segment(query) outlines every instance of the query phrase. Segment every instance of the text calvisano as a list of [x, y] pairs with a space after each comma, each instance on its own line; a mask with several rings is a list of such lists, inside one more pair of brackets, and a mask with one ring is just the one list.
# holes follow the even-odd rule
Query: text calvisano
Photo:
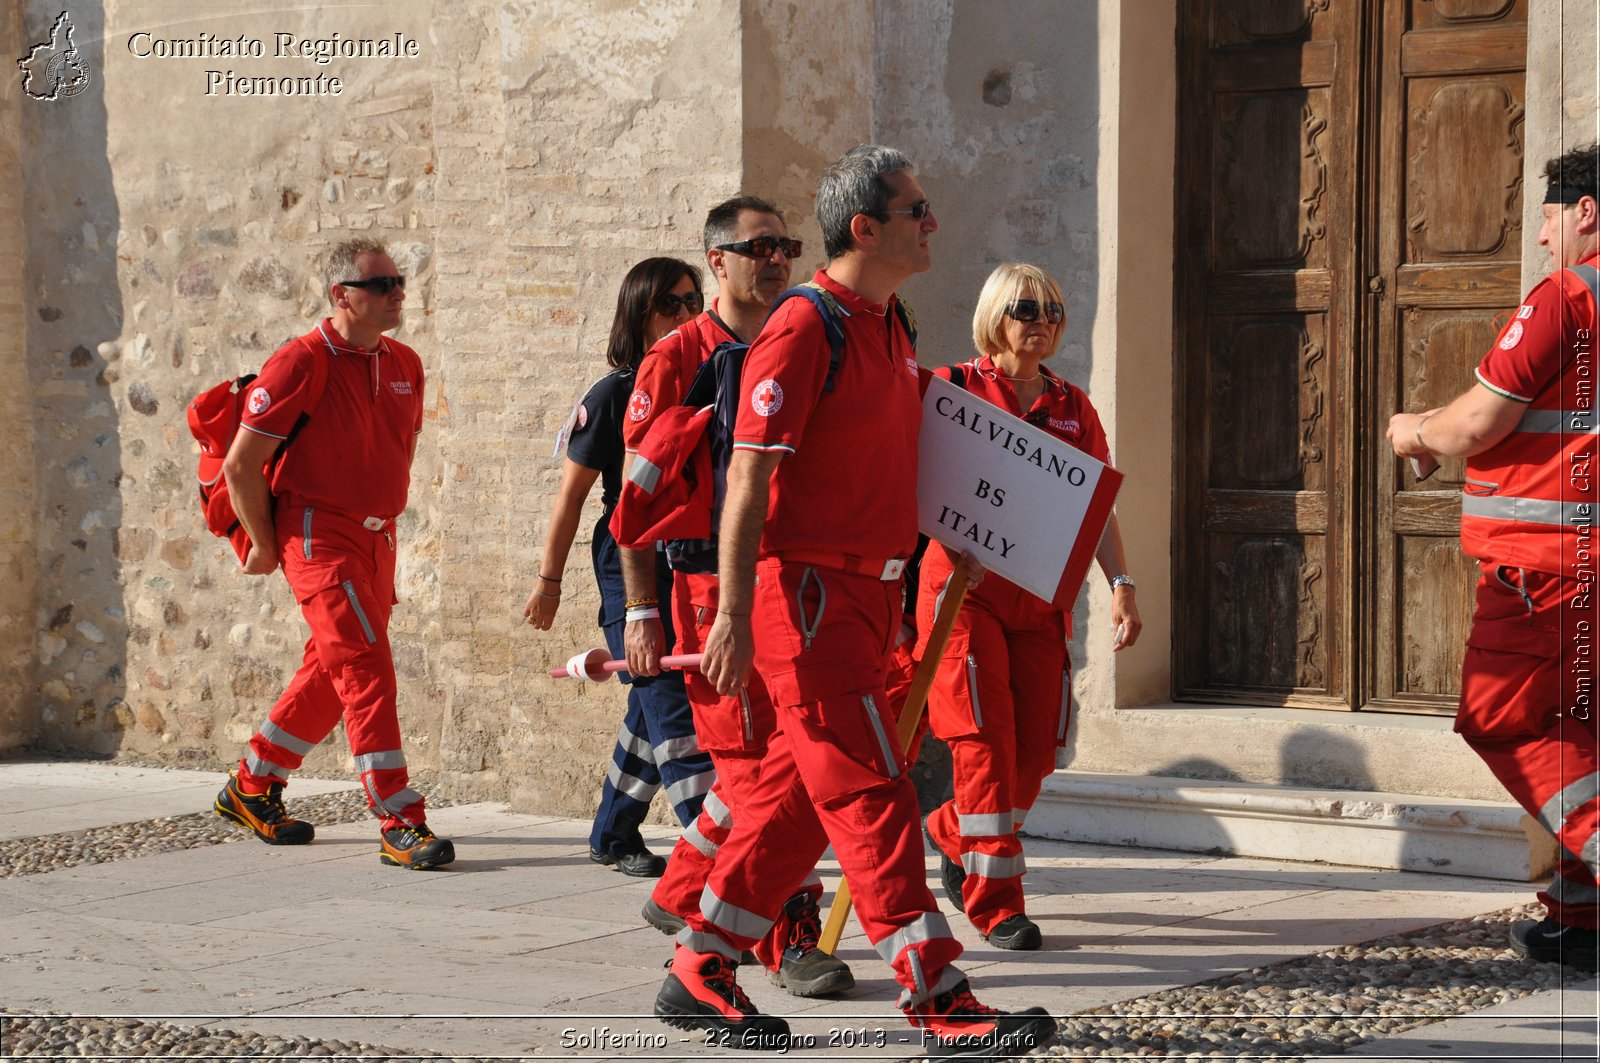
[[[127, 50], [137, 59], [169, 59], [302, 60], [325, 67], [337, 59], [417, 59], [422, 55], [419, 40], [399, 32], [376, 38], [350, 37], [336, 32], [326, 36], [304, 36], [283, 31], [266, 38], [246, 35], [222, 36], [203, 31], [192, 37], [158, 37], [144, 30], [130, 35]], [[252, 76], [232, 69], [207, 69], [205, 73], [205, 95], [242, 96], [271, 96], [342, 95], [344, 80], [323, 70], [307, 76], [285, 75]]]

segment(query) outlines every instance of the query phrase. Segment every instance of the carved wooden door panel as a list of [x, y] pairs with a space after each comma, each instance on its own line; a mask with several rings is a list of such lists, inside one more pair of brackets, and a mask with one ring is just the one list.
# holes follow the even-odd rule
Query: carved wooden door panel
[[1453, 709], [1473, 580], [1456, 542], [1460, 464], [1450, 463], [1420, 488], [1381, 448], [1384, 424], [1393, 410], [1441, 403], [1470, 384], [1472, 369], [1518, 294], [1522, 92], [1527, 0], [1212, 0], [1180, 6], [1180, 136], [1178, 174], [1178, 509], [1175, 522], [1175, 696], [1206, 701], [1422, 711]]
[[1179, 464], [1182, 470], [1178, 522], [1176, 694], [1212, 701], [1343, 706], [1348, 696], [1345, 631], [1350, 601], [1341, 586], [1349, 549], [1348, 442], [1336, 412], [1348, 404], [1355, 258], [1355, 207], [1359, 73], [1359, 4], [1217, 0], [1179, 6], [1184, 19], [1179, 164]]
[[[1382, 5], [1383, 54], [1375, 116], [1383, 131], [1372, 213], [1376, 237], [1370, 253], [1372, 288], [1368, 301], [1374, 372], [1372, 423], [1378, 427], [1395, 409], [1424, 410], [1443, 404], [1474, 383], [1473, 370], [1520, 298], [1524, 80], [1528, 0], [1405, 0]], [[1454, 712], [1477, 567], [1459, 548], [1459, 491], [1465, 462], [1450, 459], [1428, 480], [1418, 484], [1407, 465], [1380, 457], [1368, 467], [1376, 478], [1369, 571], [1375, 576], [1368, 623], [1374, 639], [1368, 707]]]

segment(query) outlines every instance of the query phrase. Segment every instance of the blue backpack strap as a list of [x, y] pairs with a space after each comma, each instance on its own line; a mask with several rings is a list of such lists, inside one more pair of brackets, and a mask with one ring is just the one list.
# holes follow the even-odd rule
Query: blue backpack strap
[[804, 298], [816, 308], [823, 322], [830, 347], [829, 366], [823, 388], [824, 393], [832, 391], [834, 378], [841, 362], [845, 339], [842, 319], [850, 316], [849, 311], [844, 308], [831, 291], [812, 281], [792, 287], [781, 294], [773, 304], [772, 313], [789, 298]]
[[[823, 393], [833, 391], [834, 379], [841, 362], [845, 339], [843, 319], [852, 316], [831, 291], [814, 281], [808, 281], [784, 291], [774, 303], [769, 316], [785, 301], [791, 298], [805, 298], [814, 305], [823, 321], [830, 346], [829, 368], [824, 382]], [[917, 344], [916, 319], [909, 306], [900, 298], [895, 301], [896, 315], [905, 331], [914, 352]]]

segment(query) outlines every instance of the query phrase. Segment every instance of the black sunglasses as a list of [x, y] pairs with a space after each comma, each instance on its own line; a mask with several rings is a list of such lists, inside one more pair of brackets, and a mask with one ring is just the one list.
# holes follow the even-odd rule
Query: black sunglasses
[[700, 314], [704, 307], [704, 299], [702, 294], [696, 290], [684, 294], [662, 293], [656, 295], [653, 302], [655, 311], [664, 316], [675, 316], [681, 307], [692, 315]]
[[744, 256], [762, 259], [767, 259], [780, 249], [787, 259], [796, 259], [802, 253], [802, 241], [785, 237], [759, 236], [744, 241], [715, 245], [713, 249], [733, 252]]
[[887, 209], [881, 212], [884, 215], [907, 215], [916, 220], [923, 220], [931, 212], [931, 204], [926, 200], [921, 200], [909, 208]]
[[[1009, 317], [1022, 323], [1032, 323], [1039, 319], [1041, 312], [1041, 305], [1039, 301], [1031, 299], [1020, 299], [1010, 302], [1005, 308], [1004, 313]], [[1048, 324], [1059, 324], [1064, 318], [1064, 306], [1058, 302], [1047, 302], [1042, 304], [1043, 317]]]
[[377, 276], [362, 280], [349, 280], [338, 282], [343, 286], [373, 291], [381, 295], [387, 295], [396, 288], [405, 289], [405, 276], [393, 276]]

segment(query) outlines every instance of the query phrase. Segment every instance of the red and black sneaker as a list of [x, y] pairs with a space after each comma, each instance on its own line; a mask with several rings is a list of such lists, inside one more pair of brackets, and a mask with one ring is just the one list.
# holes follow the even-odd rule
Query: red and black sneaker
[[214, 810], [219, 815], [249, 829], [265, 843], [277, 845], [301, 845], [311, 843], [314, 835], [314, 827], [311, 823], [292, 819], [287, 813], [281, 797], [284, 783], [272, 783], [265, 794], [247, 794], [240, 789], [236, 772], [232, 772], [214, 802]]
[[824, 997], [846, 992], [854, 987], [855, 981], [849, 967], [835, 956], [820, 949], [821, 919], [817, 900], [810, 891], [801, 891], [784, 904], [783, 914], [788, 923], [788, 936], [778, 969], [769, 971], [769, 978], [774, 984], [785, 988], [793, 995], [801, 997]]
[[1013, 1013], [1003, 1012], [980, 1003], [973, 995], [968, 981], [964, 979], [950, 991], [939, 994], [930, 1001], [903, 1009], [911, 1023], [925, 1030], [924, 1047], [929, 1059], [996, 1060], [1020, 1056], [1045, 1043], [1056, 1031], [1055, 1022], [1043, 1008], [1036, 1007]]
[[670, 970], [656, 998], [653, 1014], [669, 1025], [684, 1029], [709, 1031], [706, 1044], [731, 1048], [787, 1051], [791, 1034], [785, 1019], [759, 1013], [736, 981], [737, 963], [717, 953], [696, 953], [680, 945], [675, 951]]

